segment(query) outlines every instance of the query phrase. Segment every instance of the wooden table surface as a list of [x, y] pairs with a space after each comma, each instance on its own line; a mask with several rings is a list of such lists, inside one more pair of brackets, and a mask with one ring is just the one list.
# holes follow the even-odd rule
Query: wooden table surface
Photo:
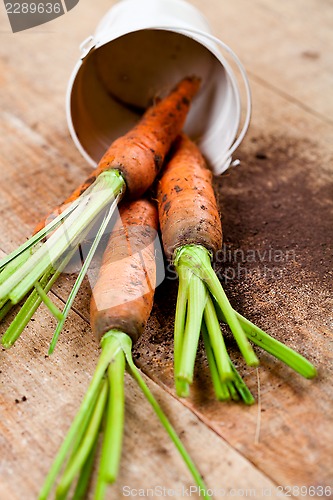
[[[253, 116], [250, 129], [237, 154], [242, 164], [216, 180], [228, 253], [220, 274], [233, 306], [275, 336], [308, 357], [317, 365], [319, 374], [313, 382], [305, 380], [258, 349], [261, 362], [258, 372], [244, 366], [231, 339], [227, 345], [257, 400], [260, 386], [260, 405], [224, 404], [214, 400], [205, 359], [199, 355], [195, 382], [188, 400], [177, 399], [172, 384], [172, 319], [176, 296], [176, 284], [167, 279], [158, 289], [152, 318], [135, 352], [137, 363], [198, 465], [210, 489], [223, 489], [233, 497], [275, 498], [278, 486], [304, 486], [302, 498], [320, 497], [320, 487], [332, 486], [332, 295], [332, 243], [333, 63], [332, 50], [333, 6], [331, 0], [280, 0], [232, 0], [191, 0], [205, 13], [215, 33], [236, 51], [248, 69], [253, 95]], [[8, 253], [28, 237], [37, 221], [74, 188], [90, 169], [75, 147], [67, 131], [64, 103], [68, 78], [79, 54], [78, 44], [94, 31], [97, 22], [115, 1], [81, 1], [70, 13], [48, 24], [17, 34], [11, 34], [3, 5], [0, 11], [0, 128], [0, 235], [1, 255]], [[40, 309], [13, 349], [0, 352], [0, 500], [28, 500], [36, 498], [49, 467], [77, 409], [94, 370], [99, 351], [91, 335], [88, 319], [89, 286], [84, 286], [78, 297], [53, 357], [45, 356], [55, 323], [44, 307]], [[126, 379], [126, 428], [121, 470], [118, 482], [108, 491], [108, 499], [124, 498], [123, 487], [144, 488], [159, 486], [175, 489], [192, 485], [191, 477], [129, 375]], [[65, 300], [73, 277], [65, 275], [51, 293], [58, 306]], [[234, 253], [237, 248], [256, 259], [239, 260]], [[297, 490], [283, 490], [298, 498]]]

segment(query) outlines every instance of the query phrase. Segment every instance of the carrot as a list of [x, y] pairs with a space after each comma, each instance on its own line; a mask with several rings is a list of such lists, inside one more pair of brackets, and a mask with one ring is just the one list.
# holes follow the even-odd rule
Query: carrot
[[212, 173], [206, 166], [205, 161], [197, 147], [186, 136], [182, 136], [176, 143], [172, 156], [165, 169], [158, 186], [159, 216], [165, 252], [168, 259], [172, 259], [175, 252], [180, 246], [195, 244], [202, 245], [214, 254], [222, 247], [222, 228], [212, 184]]
[[[125, 135], [115, 140], [99, 162], [98, 166], [85, 182], [78, 187], [65, 201], [62, 205], [47, 217], [48, 220], [54, 218], [67, 206], [83, 194], [102, 172], [115, 169], [120, 172], [126, 183], [127, 196], [133, 199], [138, 198], [150, 187], [163, 164], [164, 159], [173, 141], [182, 130], [191, 102], [198, 90], [201, 81], [195, 77], [183, 79], [168, 96], [147, 110], [138, 124]], [[35, 229], [35, 233], [44, 227], [45, 223], [43, 220]]]
[[[159, 170], [170, 147], [183, 125], [191, 102], [199, 88], [199, 80], [194, 77], [183, 79], [169, 95], [146, 111], [139, 123], [130, 131], [111, 145], [90, 177], [74, 191], [60, 207], [49, 216], [49, 222], [46, 226], [44, 221], [37, 227], [33, 236], [24, 244], [0, 262], [0, 317], [6, 314], [12, 304], [17, 304], [31, 291], [27, 304], [22, 309], [2, 339], [3, 346], [9, 347], [14, 343], [41, 302], [43, 300], [58, 320], [58, 327], [53, 337], [49, 353], [53, 351], [61, 329], [99, 242], [117, 204], [125, 194], [130, 198], [138, 197], [149, 188]], [[80, 243], [98, 220], [98, 216], [108, 210], [102, 225], [97, 230], [97, 235], [63, 311], [57, 310], [46, 294], [53, 284]]]
[[[40, 495], [40, 500], [47, 498], [59, 473], [65, 464], [64, 472], [57, 486], [57, 498], [64, 498], [79, 475], [77, 488], [81, 487], [84, 475], [89, 476], [94, 458], [99, 432], [104, 432], [95, 498], [104, 498], [107, 484], [116, 480], [120, 463], [124, 422], [124, 372], [126, 366], [153, 407], [158, 417], [181, 454], [201, 491], [207, 491], [202, 479], [170, 423], [142, 378], [132, 359], [131, 346], [141, 334], [152, 310], [156, 278], [156, 267], [154, 247], [158, 224], [158, 215], [155, 205], [146, 199], [123, 205], [120, 210], [120, 216], [113, 230], [106, 248], [96, 284], [93, 290], [90, 313], [91, 327], [102, 347], [102, 352], [93, 378], [84, 400], [47, 477]], [[86, 495], [85, 487], [80, 498]], [[75, 442], [80, 443], [75, 447], [70, 449]]]
[[112, 236], [105, 252], [98, 280], [95, 286], [91, 302], [91, 327], [99, 341], [107, 331], [114, 329], [127, 332], [134, 343], [139, 338], [151, 312], [155, 287], [156, 268], [154, 252], [154, 242], [158, 228], [158, 215], [155, 206], [146, 200], [139, 200], [128, 205], [122, 206], [120, 210], [121, 217], [112, 232]]
[[158, 183], [157, 194], [159, 217], [165, 254], [174, 264], [179, 274], [179, 286], [176, 310], [174, 359], [175, 367], [175, 381], [177, 392], [180, 396], [186, 396], [193, 379], [194, 364], [201, 328], [203, 335], [217, 399], [241, 398], [250, 405], [254, 400], [232, 364], [228, 355], [220, 329], [218, 319], [222, 320], [228, 324], [247, 363], [252, 366], [257, 366], [258, 360], [248, 340], [249, 339], [283, 361], [304, 376], [310, 378], [315, 376], [317, 370], [306, 359], [274, 339], [237, 313], [230, 304], [212, 266], [211, 258], [222, 245], [222, 229], [216, 200], [212, 186], [212, 177], [198, 148], [191, 140], [182, 134], [175, 142], [171, 157]]

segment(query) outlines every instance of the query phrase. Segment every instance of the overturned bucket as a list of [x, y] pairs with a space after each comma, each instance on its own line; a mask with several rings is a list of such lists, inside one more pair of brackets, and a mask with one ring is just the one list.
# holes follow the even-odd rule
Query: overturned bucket
[[[200, 92], [193, 103], [185, 125], [185, 132], [196, 141], [216, 175], [226, 170], [231, 163], [233, 153], [243, 139], [249, 125], [251, 110], [251, 101], [249, 85], [245, 70], [238, 58], [228, 46], [210, 33], [210, 28], [206, 20], [196, 8], [183, 0], [122, 0], [109, 10], [98, 26], [95, 35], [87, 38], [81, 45], [81, 58], [75, 67], [69, 83], [67, 98], [67, 116], [70, 132], [77, 147], [88, 162], [95, 166], [112, 141], [129, 130], [156, 97], [165, 95], [184, 77], [194, 75], [201, 77], [202, 81]], [[245, 89], [245, 117], [241, 128], [241, 83], [224, 54], [230, 55], [237, 67]]]

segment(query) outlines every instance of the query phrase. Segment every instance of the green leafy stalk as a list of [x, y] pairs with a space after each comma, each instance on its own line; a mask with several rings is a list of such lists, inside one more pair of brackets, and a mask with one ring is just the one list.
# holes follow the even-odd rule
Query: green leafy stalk
[[53, 232], [43, 245], [40, 246], [5, 282], [0, 285], [0, 300], [9, 299], [14, 304], [19, 302], [46, 271], [51, 264], [58, 261], [64, 252], [71, 246], [80, 242], [80, 237], [86, 228], [90, 226], [92, 222], [105, 207], [124, 191], [125, 187], [125, 182], [121, 175], [114, 170], [101, 173], [94, 183], [80, 198], [75, 208], [63, 222], [61, 226]]
[[68, 464], [61, 480], [57, 488], [57, 496], [65, 496], [75, 478], [86, 462], [97, 439], [108, 396], [108, 386], [105, 380], [102, 384], [101, 389], [92, 412], [87, 428], [80, 444], [75, 451], [74, 455]]
[[190, 270], [181, 266], [178, 271], [179, 275], [179, 282], [178, 293], [175, 317], [174, 334], [174, 375], [176, 391], [180, 397], [186, 397], [189, 393], [189, 383], [179, 378], [180, 362], [182, 356], [183, 344], [183, 340], [185, 327], [186, 313], [188, 297], [189, 281], [190, 283], [191, 274]]
[[109, 382], [109, 388], [108, 405], [106, 419], [105, 429], [100, 466], [99, 480], [111, 484], [116, 480], [118, 473], [121, 454], [122, 443], [124, 423], [124, 407], [125, 403], [124, 394], [124, 386], [125, 358], [123, 350], [119, 350], [110, 363], [108, 369], [107, 374]]
[[[295, 371], [304, 377], [309, 379], [314, 378], [317, 374], [316, 368], [305, 358], [297, 352], [282, 343], [268, 334], [239, 313], [235, 312], [239, 321], [247, 337], [254, 343], [269, 353], [289, 366]], [[215, 306], [217, 314], [220, 320], [226, 323], [226, 318], [216, 302], [215, 301]]]
[[0, 309], [1, 311], [8, 302], [8, 298], [6, 297], [5, 297], [1, 300], [0, 301]]
[[[38, 293], [36, 289], [34, 289], [26, 300], [24, 304], [21, 308], [3, 336], [1, 341], [2, 345], [6, 348], [10, 348], [15, 342], [19, 337], [41, 303], [42, 299]], [[44, 290], [45, 294], [49, 291], [47, 283], [53, 281], [48, 279], [52, 276], [52, 270], [50, 270], [40, 279], [40, 285]]]
[[63, 319], [63, 315], [61, 311], [59, 309], [52, 301], [47, 295], [45, 291], [38, 281], [34, 285], [34, 286], [37, 292], [41, 299], [48, 308], [51, 313], [54, 317], [60, 321]]
[[304, 377], [309, 379], [314, 378], [317, 374], [316, 367], [305, 358], [297, 352], [275, 339], [238, 313], [237, 315], [247, 336], [257, 345], [278, 359], [282, 361]]
[[[208, 359], [210, 366], [215, 361], [216, 370], [222, 385], [222, 394], [229, 393], [231, 399], [236, 400], [242, 399], [245, 404], [252, 405], [255, 401], [253, 396], [233, 364], [227, 352], [217, 315], [212, 298], [209, 295], [208, 297], [204, 313], [204, 321], [202, 325], [202, 330]], [[211, 351], [211, 355], [207, 351], [207, 349]], [[232, 376], [228, 375], [230, 370]], [[213, 380], [214, 387], [216, 385]], [[228, 365], [228, 370], [225, 369]]]
[[234, 379], [234, 372], [231, 367], [229, 355], [228, 355], [222, 333], [211, 297], [208, 296], [206, 306], [204, 312], [204, 318], [216, 363], [216, 366], [222, 382]]
[[77, 436], [84, 422], [94, 405], [100, 391], [101, 383], [105, 375], [107, 369], [110, 362], [119, 351], [120, 349], [119, 343], [112, 339], [102, 342], [102, 352], [100, 357], [93, 377], [79, 410], [61, 447], [57, 455], [49, 472], [39, 496], [39, 500], [46, 500], [61, 469], [72, 447], [77, 440]]
[[[25, 253], [28, 249], [31, 255], [34, 249], [38, 248], [38, 243], [45, 238], [46, 234], [47, 235], [57, 228], [62, 222], [77, 206], [79, 202], [79, 198], [72, 203], [60, 214], [48, 224], [39, 231], [23, 244], [15, 250], [2, 259], [1, 258], [0, 264], [1, 276], [3, 276], [3, 271], [11, 262], [16, 261], [10, 268], [12, 274], [13, 270], [18, 268], [26, 261], [25, 257], [22, 257], [23, 254], [28, 255], [28, 251], [26, 254]], [[1, 278], [1, 284], [3, 281]]]
[[20, 254], [13, 260], [9, 261], [9, 263], [3, 267], [1, 272], [0, 273], [0, 284], [4, 283], [10, 276], [26, 262], [31, 255], [31, 250], [32, 249], [28, 248]]
[[[202, 333], [208, 362], [212, 378], [213, 385], [217, 399], [221, 401], [224, 401], [232, 399], [236, 401], [240, 399], [246, 404], [249, 405], [253, 404], [255, 401], [253, 396], [231, 361], [227, 353], [227, 358], [230, 368], [233, 373], [233, 380], [229, 380], [225, 381], [224, 377], [220, 374], [217, 366], [217, 362], [215, 354], [213, 351], [207, 326], [204, 321], [202, 324]], [[215, 310], [209, 310], [210, 314], [217, 320]]]
[[197, 350], [203, 313], [207, 296], [205, 287], [201, 280], [196, 275], [192, 274], [189, 285], [188, 294], [187, 312], [181, 357], [179, 363], [179, 370], [176, 374], [176, 378], [191, 384], [193, 380], [193, 376], [195, 361]]
[[117, 330], [112, 330], [103, 336], [101, 344], [102, 352], [95, 373], [79, 411], [62, 445], [47, 477], [38, 500], [45, 500], [49, 495], [57, 477], [65, 464], [65, 470], [57, 488], [56, 495], [57, 500], [65, 499], [77, 477], [74, 499], [85, 497], [96, 454], [99, 432], [102, 426], [103, 418], [105, 422], [101, 456], [95, 495], [95, 500], [101, 500], [105, 498], [107, 485], [115, 481], [118, 473], [121, 455], [124, 421], [124, 373], [126, 365], [146, 397], [180, 453], [198, 486], [205, 492], [204, 497], [210, 498], [203, 480], [176, 433], [140, 374], [133, 361], [131, 351], [132, 342], [129, 336]]
[[98, 443], [98, 438], [96, 440], [93, 447], [86, 461], [81, 470], [76, 486], [73, 496], [73, 500], [81, 500], [87, 497], [87, 493], [94, 464]]
[[13, 305], [10, 301], [6, 301], [2, 306], [0, 310], [0, 321], [5, 318], [10, 311], [12, 309]]
[[146, 398], [153, 408], [157, 416], [182, 457], [198, 487], [201, 488], [203, 498], [211, 498], [207, 492], [207, 488], [200, 474], [185, 448], [165, 414], [148, 387], [135, 364], [132, 358], [131, 347], [131, 340], [126, 334], [122, 338], [122, 345], [131, 374], [138, 384]]
[[[290, 348], [276, 339], [272, 337], [250, 321], [237, 312], [236, 313], [237, 317], [247, 337], [255, 344], [264, 349], [264, 350], [283, 362], [304, 377], [308, 379], [312, 379], [317, 375], [317, 371], [313, 364], [296, 351]], [[225, 316], [222, 314], [225, 323], [227, 322]]]
[[95, 238], [89, 250], [87, 257], [86, 257], [78, 276], [68, 298], [63, 311], [59, 318], [58, 316], [59, 321], [50, 345], [48, 355], [52, 354], [56, 345], [57, 341], [66, 319], [81, 285], [90, 265], [98, 246], [114, 212], [115, 207], [118, 202], [119, 196], [117, 196], [111, 206], [108, 212], [105, 216], [103, 221], [98, 230]]
[[[20, 336], [40, 305], [42, 301], [41, 295], [37, 291], [35, 287], [34, 289], [24, 303], [2, 338], [2, 345], [6, 348], [10, 348]], [[47, 295], [58, 278], [76, 251], [76, 246], [67, 252], [66, 256], [57, 267], [56, 271], [50, 265], [43, 277], [40, 279], [39, 284], [45, 295]]]
[[214, 389], [217, 400], [221, 401], [225, 401], [230, 400], [230, 393], [228, 387], [226, 383], [221, 381], [216, 364], [216, 361], [212, 350], [208, 333], [205, 323], [203, 321], [202, 326], [202, 333], [204, 341], [205, 349], [208, 362], [212, 379]]
[[175, 262], [176, 267], [183, 265], [189, 267], [193, 273], [197, 275], [206, 285], [210, 292], [215, 298], [221, 308], [229, 326], [235, 338], [241, 352], [247, 364], [251, 366], [257, 366], [259, 362], [239, 322], [235, 312], [230, 304], [222, 287], [211, 265], [209, 251], [199, 245], [185, 245], [178, 250], [176, 255]]
[[239, 394], [245, 404], [250, 405], [254, 403], [255, 401], [254, 397], [241, 377], [233, 364], [231, 362], [232, 369], [234, 373], [235, 377], [232, 383], [235, 388]]
[[[218, 399], [223, 400], [239, 398], [238, 392], [231, 382], [236, 379], [236, 375], [227, 352], [214, 306], [205, 282], [188, 263], [180, 258], [174, 262], [179, 276], [179, 286], [176, 309], [175, 326], [174, 371], [176, 392], [179, 397], [187, 397], [189, 393], [189, 385], [193, 380], [194, 367], [201, 327], [204, 326], [207, 336], [205, 344], [214, 387]], [[251, 399], [247, 397], [247, 402]]]
[[[251, 366], [256, 366], [259, 361], [250, 344], [249, 339], [291, 367], [306, 378], [313, 378], [316, 374], [316, 369], [311, 363], [298, 353], [273, 338], [234, 310], [230, 304], [220, 283], [211, 265], [209, 251], [198, 245], [186, 245], [177, 251], [174, 262], [179, 276], [179, 286], [175, 322], [175, 383], [177, 394], [182, 397], [186, 397], [189, 392], [189, 384], [192, 380], [195, 355], [198, 343], [198, 329], [202, 329], [214, 389], [218, 399], [223, 400], [240, 398], [247, 404], [252, 404], [254, 400], [252, 395], [231, 361], [227, 352], [218, 320], [223, 321], [228, 324], [247, 363]], [[179, 385], [184, 380], [186, 385]]]

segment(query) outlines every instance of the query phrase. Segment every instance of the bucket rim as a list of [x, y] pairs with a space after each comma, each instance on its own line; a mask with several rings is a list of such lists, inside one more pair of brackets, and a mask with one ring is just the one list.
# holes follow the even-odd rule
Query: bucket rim
[[[251, 119], [252, 103], [251, 90], [247, 74], [245, 68], [236, 54], [229, 46], [217, 37], [204, 31], [184, 26], [184, 27], [156, 25], [156, 26], [143, 27], [132, 29], [122, 35], [117, 36], [108, 40], [102, 39], [98, 40], [92, 35], [87, 38], [80, 46], [82, 52], [79, 60], [76, 64], [73, 70], [68, 83], [66, 95], [66, 112], [68, 127], [72, 138], [81, 155], [85, 158], [90, 165], [96, 166], [97, 162], [88, 153], [83, 146], [76, 132], [71, 111], [72, 95], [73, 87], [77, 76], [84, 61], [90, 53], [95, 51], [118, 38], [134, 33], [147, 30], [157, 30], [168, 31], [186, 36], [203, 45], [212, 53], [225, 69], [225, 74], [229, 78], [236, 104], [237, 124], [232, 132], [233, 138], [229, 147], [221, 153], [220, 157], [214, 162], [215, 166], [213, 170], [214, 175], [220, 175], [232, 165], [232, 156], [244, 138], [248, 129]], [[238, 69], [245, 89], [245, 103], [246, 109], [242, 127], [240, 124], [241, 120], [241, 101], [240, 90], [237, 77], [229, 62], [218, 47], [228, 53]], [[197, 40], [195, 36], [203, 38], [206, 42], [205, 44], [202, 40]], [[207, 46], [207, 41], [214, 43], [217, 47], [211, 45]], [[235, 163], [240, 163], [237, 159]]]

